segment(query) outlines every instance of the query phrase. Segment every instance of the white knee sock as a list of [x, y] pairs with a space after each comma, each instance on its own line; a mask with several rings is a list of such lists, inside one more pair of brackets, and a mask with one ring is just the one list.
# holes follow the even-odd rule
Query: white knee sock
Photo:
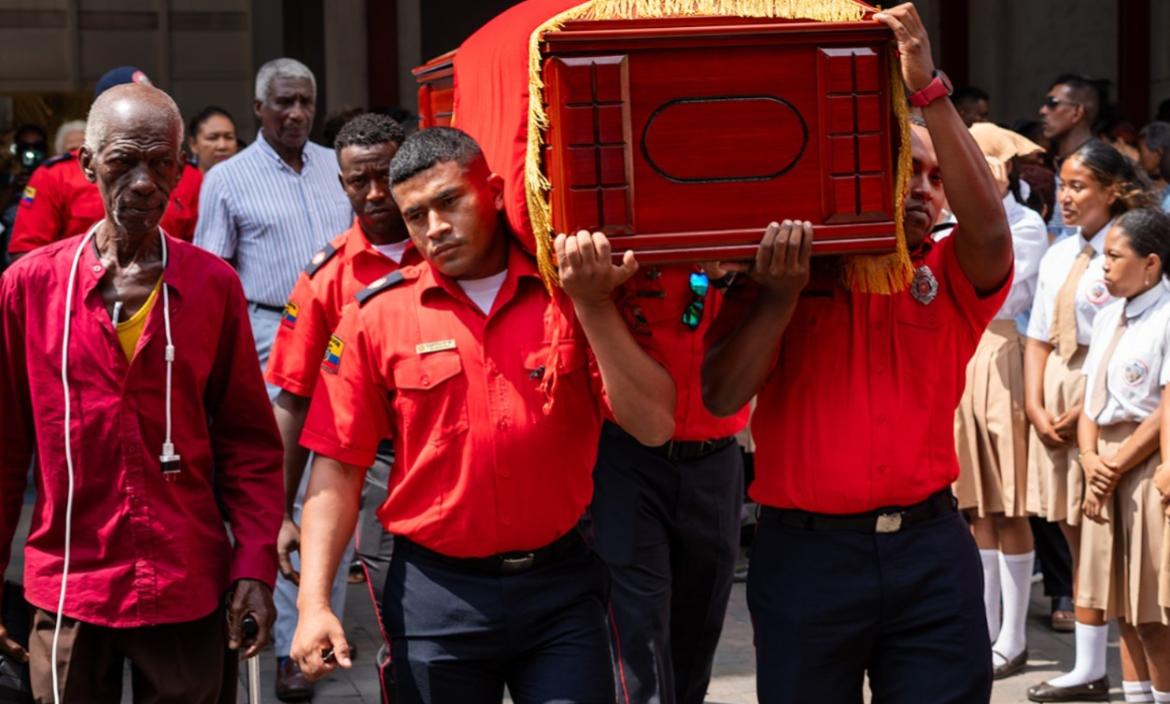
[[1074, 669], [1070, 672], [1048, 681], [1050, 685], [1057, 687], [1069, 687], [1082, 685], [1098, 680], [1106, 674], [1106, 665], [1108, 626], [1091, 626], [1077, 622], [1075, 629], [1075, 638], [1076, 648]]
[[1122, 681], [1122, 687], [1126, 704], [1137, 703], [1147, 703], [1156, 702], [1152, 693], [1152, 683], [1149, 681]]
[[984, 598], [986, 617], [989, 630], [989, 638], [994, 642], [997, 638], [1001, 629], [1000, 610], [1001, 582], [1000, 577], [1000, 550], [979, 550], [982, 563], [984, 580]]
[[1019, 655], [1026, 647], [1026, 622], [1035, 552], [1029, 552], [1024, 554], [1014, 555], [1002, 554], [1000, 558], [1000, 571], [1003, 599], [1003, 621], [998, 638], [994, 643], [993, 650], [1009, 660]]
[[1165, 692], [1151, 688], [1151, 692], [1153, 697], [1152, 701], [1159, 703], [1170, 703], [1170, 691]]

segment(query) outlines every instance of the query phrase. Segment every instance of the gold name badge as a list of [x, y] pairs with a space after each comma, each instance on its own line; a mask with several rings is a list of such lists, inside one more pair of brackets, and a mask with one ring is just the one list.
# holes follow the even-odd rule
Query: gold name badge
[[445, 350], [452, 350], [456, 348], [456, 343], [454, 339], [445, 339], [436, 341], [421, 343], [416, 345], [416, 353], [422, 355]]

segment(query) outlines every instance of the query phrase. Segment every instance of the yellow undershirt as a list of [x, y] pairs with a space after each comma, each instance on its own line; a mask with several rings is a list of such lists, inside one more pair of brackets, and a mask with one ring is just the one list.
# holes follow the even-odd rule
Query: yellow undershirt
[[126, 320], [115, 324], [116, 333], [127, 361], [131, 361], [145, 326], [146, 319], [157, 298], [162, 282], [161, 276], [151, 291], [148, 297], [139, 310]]

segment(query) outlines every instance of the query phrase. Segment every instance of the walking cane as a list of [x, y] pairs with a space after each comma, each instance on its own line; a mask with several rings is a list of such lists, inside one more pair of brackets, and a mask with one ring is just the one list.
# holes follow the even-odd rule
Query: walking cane
[[[260, 671], [259, 658], [258, 654], [247, 659], [248, 679], [248, 704], [260, 704]], [[258, 624], [253, 615], [249, 614], [244, 619], [242, 626], [245, 639], [255, 638], [259, 629]]]

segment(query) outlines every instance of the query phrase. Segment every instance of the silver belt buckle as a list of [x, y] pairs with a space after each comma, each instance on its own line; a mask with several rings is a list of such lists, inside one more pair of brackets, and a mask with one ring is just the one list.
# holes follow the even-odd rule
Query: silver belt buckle
[[535, 560], [535, 556], [533, 552], [522, 556], [503, 558], [501, 564], [505, 572], [512, 573], [525, 571], [531, 567]]
[[901, 512], [879, 514], [877, 518], [876, 525], [876, 533], [894, 533], [901, 530], [903, 517]]

